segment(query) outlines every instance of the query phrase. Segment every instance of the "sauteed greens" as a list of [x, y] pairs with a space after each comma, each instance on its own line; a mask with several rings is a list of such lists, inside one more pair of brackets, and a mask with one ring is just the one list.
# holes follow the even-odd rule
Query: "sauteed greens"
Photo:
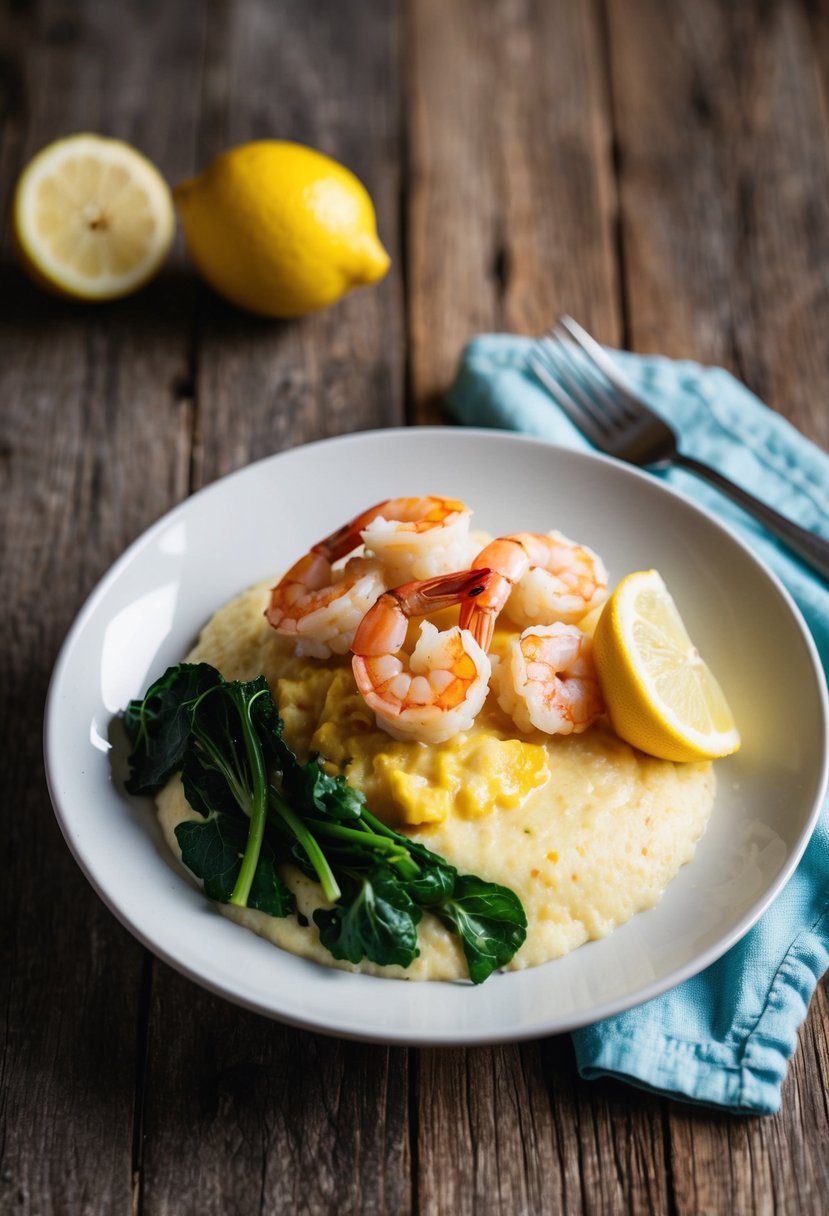
[[317, 757], [302, 764], [282, 737], [282, 722], [264, 675], [252, 681], [227, 681], [210, 664], [182, 664], [172, 667], [124, 711], [123, 720], [131, 744], [129, 792], [138, 795], [155, 794], [174, 772], [180, 772], [186, 799], [203, 820], [180, 823], [175, 832], [185, 865], [203, 882], [208, 897], [280, 917], [294, 911], [294, 899], [279, 871], [288, 862], [319, 883], [328, 905], [313, 912], [322, 944], [336, 959], [408, 966], [418, 954], [416, 926], [426, 909], [460, 937], [472, 982], [478, 984], [511, 959], [526, 937], [526, 916], [517, 895], [507, 888], [464, 874], [422, 845], [389, 828], [369, 812], [363, 795], [339, 776], [328, 775]]

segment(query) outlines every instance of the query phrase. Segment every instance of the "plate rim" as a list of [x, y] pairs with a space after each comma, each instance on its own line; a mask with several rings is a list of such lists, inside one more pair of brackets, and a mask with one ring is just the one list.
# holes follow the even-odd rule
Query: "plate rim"
[[[625, 997], [608, 1000], [558, 1024], [553, 1014], [543, 1022], [492, 1033], [485, 1026], [418, 1035], [388, 1026], [381, 1031], [354, 1031], [310, 1014], [303, 1016], [274, 1008], [273, 1003], [237, 992], [189, 963], [182, 951], [173, 950], [138, 927], [104, 888], [72, 835], [70, 820], [56, 784], [54, 753], [59, 689], [76, 643], [103, 597], [136, 555], [200, 500], [214, 493], [224, 493], [233, 481], [245, 478], [263, 467], [310, 450], [405, 436], [423, 442], [453, 435], [452, 441], [474, 436], [550, 450], [591, 464], [612, 466], [676, 499], [693, 512], [698, 513], [741, 550], [780, 597], [801, 635], [813, 674], [826, 738], [829, 727], [829, 691], [816, 644], [799, 608], [782, 580], [739, 535], [708, 508], [645, 470], [597, 452], [572, 447], [536, 436], [497, 428], [440, 426], [434, 425], [379, 428], [326, 437], [269, 454], [218, 477], [175, 504], [139, 533], [99, 578], [79, 608], [58, 650], [48, 687], [43, 718], [43, 752], [47, 788], [62, 835], [82, 873], [109, 911], [147, 950], [194, 983], [236, 1005], [293, 1027], [354, 1041], [403, 1046], [455, 1046], [518, 1042], [576, 1030], [645, 1003], [700, 973], [726, 953], [750, 931], [792, 877], [815, 830], [829, 786], [829, 748], [825, 745], [816, 779], [814, 800], [808, 817], [782, 868], [770, 885], [726, 934], [691, 960]], [[353, 981], [389, 984], [388, 978], [335, 971]], [[526, 973], [518, 971], [491, 978], [496, 983]], [[310, 967], [322, 966], [304, 958], [300, 961]], [[588, 941], [577, 949], [582, 952], [595, 943]]]

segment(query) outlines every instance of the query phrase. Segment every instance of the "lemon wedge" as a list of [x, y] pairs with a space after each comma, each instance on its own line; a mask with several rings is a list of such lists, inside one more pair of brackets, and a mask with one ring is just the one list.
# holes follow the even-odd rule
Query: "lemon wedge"
[[377, 235], [374, 206], [366, 188], [347, 168], [315, 149], [284, 140], [258, 140], [236, 146], [219, 155], [199, 177], [178, 184], [174, 191], [189, 252], [199, 272], [219, 295], [238, 307], [268, 317], [300, 317], [333, 304], [354, 288], [374, 283], [384, 276], [391, 262]]
[[13, 230], [22, 265], [37, 283], [76, 300], [103, 301], [130, 294], [154, 276], [168, 253], [175, 229], [175, 212], [169, 188], [157, 169], [142, 155], [123, 141], [80, 133], [54, 142], [40, 151], [25, 168], [17, 184], [13, 206]]
[[658, 572], [650, 570], [630, 574], [620, 582], [603, 609], [594, 634], [594, 653], [601, 686], [614, 731], [622, 738], [644, 752], [660, 758], [679, 762], [714, 759], [736, 752], [741, 742], [729, 705], [715, 677], [694, 646], [672, 598]]

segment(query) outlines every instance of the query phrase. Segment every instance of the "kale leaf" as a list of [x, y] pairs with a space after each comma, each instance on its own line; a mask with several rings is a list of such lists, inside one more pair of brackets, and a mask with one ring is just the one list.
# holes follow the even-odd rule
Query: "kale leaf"
[[333, 957], [358, 964], [364, 956], [377, 964], [408, 966], [418, 954], [416, 926], [422, 915], [419, 907], [412, 901], [405, 887], [387, 867], [379, 866], [366, 873], [356, 875], [346, 887], [344, 899], [331, 909], [317, 909], [314, 913], [314, 920], [320, 930], [320, 940]]
[[185, 865], [202, 881], [208, 897], [284, 917], [294, 908], [293, 898], [278, 870], [289, 862], [319, 882], [331, 907], [317, 909], [313, 914], [323, 946], [336, 958], [357, 964], [364, 957], [382, 965], [409, 965], [417, 955], [417, 925], [426, 909], [460, 937], [472, 981], [477, 984], [510, 960], [526, 938], [526, 918], [519, 899], [511, 890], [471, 875], [460, 875], [455, 867], [429, 849], [388, 827], [368, 811], [363, 794], [349, 786], [342, 776], [331, 776], [317, 756], [302, 764], [282, 737], [282, 723], [264, 675], [252, 681], [227, 681], [208, 664], [183, 664], [169, 669], [140, 700], [131, 701], [123, 715], [131, 744], [129, 793], [154, 794], [174, 772], [180, 771], [187, 803], [203, 818], [178, 824], [175, 831]]
[[137, 795], [152, 794], [158, 791], [173, 773], [180, 768], [191, 737], [193, 709], [201, 695], [223, 678], [208, 664], [182, 664], [170, 668], [148, 690], [143, 699], [130, 701], [123, 715], [123, 722], [133, 749], [130, 759], [131, 774], [126, 786], [129, 793]]
[[[205, 893], [218, 902], [229, 902], [238, 878], [247, 837], [247, 828], [243, 819], [216, 811], [203, 822], [186, 821], [176, 825], [175, 832], [185, 866], [197, 877], [203, 880]], [[284, 917], [294, 910], [294, 899], [279, 873], [273, 850], [266, 841], [261, 851], [246, 905], [276, 917]]]
[[441, 919], [459, 933], [473, 983], [482, 983], [495, 970], [509, 962], [526, 937], [527, 922], [523, 907], [513, 891], [497, 884], [486, 882], [475, 876], [466, 875], [457, 877], [452, 895], [432, 909]]
[[294, 754], [281, 739], [278, 757], [283, 776], [283, 792], [292, 804], [302, 806], [307, 812], [320, 814], [339, 820], [359, 819], [365, 803], [364, 795], [349, 785], [342, 776], [331, 777], [321, 766], [317, 757], [302, 765], [298, 764]]
[[[250, 682], [226, 682], [217, 670], [206, 664], [182, 664], [169, 670], [149, 689], [143, 700], [130, 702], [123, 719], [133, 750], [130, 757], [131, 775], [126, 787], [130, 793], [153, 793], [174, 771], [181, 770], [187, 800], [210, 824], [203, 841], [213, 843], [197, 852], [205, 889], [226, 890], [228, 848], [221, 844], [228, 826], [222, 821], [242, 815], [242, 853], [230, 894], [220, 897], [240, 906], [247, 906], [255, 883], [269, 885], [263, 874], [257, 881], [268, 809], [268, 762], [279, 750], [281, 723], [264, 675]], [[222, 811], [221, 821], [212, 817]]]

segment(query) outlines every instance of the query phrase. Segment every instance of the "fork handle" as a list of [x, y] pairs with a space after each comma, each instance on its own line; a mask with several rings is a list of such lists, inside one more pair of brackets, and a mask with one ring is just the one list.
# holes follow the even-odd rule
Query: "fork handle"
[[691, 457], [678, 453], [673, 462], [697, 474], [712, 483], [746, 510], [760, 519], [772, 533], [781, 539], [807, 564], [829, 582], [829, 541], [795, 523], [729, 480], [715, 469]]

